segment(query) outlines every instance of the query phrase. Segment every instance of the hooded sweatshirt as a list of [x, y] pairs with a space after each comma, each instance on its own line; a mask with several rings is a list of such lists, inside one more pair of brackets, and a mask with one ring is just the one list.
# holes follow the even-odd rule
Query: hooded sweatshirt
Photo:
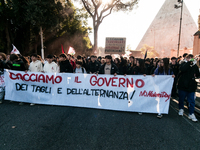
[[56, 63], [54, 62], [53, 62], [49, 64], [49, 62], [47, 62], [44, 66], [44, 72], [47, 73], [58, 73], [59, 69]]
[[30, 63], [29, 70], [31, 72], [42, 72], [43, 70], [43, 66], [41, 61], [37, 60], [34, 62], [33, 61]]

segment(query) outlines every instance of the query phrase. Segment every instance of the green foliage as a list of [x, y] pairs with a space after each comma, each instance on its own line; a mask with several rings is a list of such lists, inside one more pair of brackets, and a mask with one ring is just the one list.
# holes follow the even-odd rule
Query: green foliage
[[[40, 38], [39, 31], [40, 27], [42, 27], [45, 39], [45, 44], [48, 44], [54, 41], [58, 38], [66, 38], [75, 34], [79, 34], [82, 38], [81, 42], [85, 44], [85, 47], [89, 48], [87, 39], [85, 43], [85, 37], [87, 37], [89, 32], [90, 32], [91, 28], [87, 27], [87, 22], [88, 14], [82, 11], [75, 8], [73, 4], [70, 1], [58, 0], [2, 0], [0, 4], [0, 16], [2, 21], [0, 23], [0, 42], [3, 43], [0, 47], [0, 50], [9, 53], [11, 50], [11, 44], [13, 44], [19, 49], [22, 54], [29, 54], [33, 52], [37, 52], [37, 49], [40, 49]], [[7, 29], [8, 33], [4, 31]]]
[[147, 49], [147, 58], [152, 58], [159, 57], [159, 55], [157, 51], [155, 50], [153, 46], [150, 46], [146, 44], [144, 45], [143, 46], [140, 50], [143, 55], [145, 55]]

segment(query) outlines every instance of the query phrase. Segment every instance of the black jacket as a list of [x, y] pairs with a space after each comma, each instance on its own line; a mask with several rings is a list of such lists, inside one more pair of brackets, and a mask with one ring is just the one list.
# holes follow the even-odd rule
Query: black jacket
[[177, 76], [179, 72], [179, 64], [175, 64], [175, 65], [170, 64], [170, 68], [172, 69], [175, 76]]
[[181, 65], [179, 74], [178, 83], [178, 89], [189, 92], [195, 92], [197, 88], [197, 81], [196, 83], [195, 78], [200, 76], [199, 69], [197, 65], [196, 64], [191, 66], [191, 62], [188, 62]]
[[133, 75], [134, 73], [134, 68], [137, 66], [131, 66], [133, 67], [129, 66], [128, 65], [127, 74], [129, 75]]
[[150, 75], [151, 71], [153, 67], [153, 66], [149, 64], [145, 64], [145, 69], [146, 67], [145, 72], [146, 75]]
[[147, 74], [147, 69], [145, 68], [142, 70], [140, 67], [136, 66], [134, 67], [130, 67], [128, 71], [128, 75], [140, 75]]
[[128, 68], [125, 64], [124, 66], [120, 65], [118, 69], [119, 71], [119, 75], [123, 75], [127, 74], [128, 70]]
[[94, 73], [98, 73], [99, 71], [100, 65], [96, 60], [94, 63], [91, 61], [88, 66], [88, 73], [91, 73], [89, 72]]
[[24, 62], [20, 60], [16, 60], [18, 61], [13, 61], [11, 62], [10, 60], [9, 65], [11, 70], [24, 71], [26, 70]]
[[73, 73], [73, 68], [69, 61], [70, 60], [66, 60], [64, 61], [60, 61], [59, 65], [60, 63], [60, 73]]
[[150, 75], [153, 75], [155, 70], [157, 69], [157, 66], [153, 66], [153, 67], [150, 72]]
[[[115, 73], [119, 74], [119, 72], [117, 66], [113, 63], [111, 63], [111, 73], [109, 74], [114, 75]], [[105, 67], [106, 63], [100, 67], [99, 74], [105, 74]]]
[[86, 69], [87, 72], [88, 68], [88, 60], [84, 61], [85, 60], [82, 61], [83, 63], [82, 67]]
[[6, 61], [0, 60], [0, 69], [2, 70], [7, 69], [11, 69], [9, 65]]

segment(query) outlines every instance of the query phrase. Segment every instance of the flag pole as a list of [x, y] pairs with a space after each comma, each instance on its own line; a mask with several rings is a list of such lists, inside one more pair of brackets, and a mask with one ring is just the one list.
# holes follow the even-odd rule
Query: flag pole
[[44, 61], [44, 50], [43, 39], [43, 35], [42, 26], [40, 26], [40, 30], [41, 40], [41, 56]]

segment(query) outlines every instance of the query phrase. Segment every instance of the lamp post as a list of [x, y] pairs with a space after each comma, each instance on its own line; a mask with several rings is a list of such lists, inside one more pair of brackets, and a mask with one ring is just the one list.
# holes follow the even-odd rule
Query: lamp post
[[174, 6], [175, 9], [181, 8], [181, 12], [180, 21], [179, 34], [178, 43], [177, 56], [178, 58], [179, 54], [180, 44], [181, 34], [182, 20], [183, 6], [183, 0], [178, 0], [178, 4], [179, 2], [178, 6], [176, 3]]

